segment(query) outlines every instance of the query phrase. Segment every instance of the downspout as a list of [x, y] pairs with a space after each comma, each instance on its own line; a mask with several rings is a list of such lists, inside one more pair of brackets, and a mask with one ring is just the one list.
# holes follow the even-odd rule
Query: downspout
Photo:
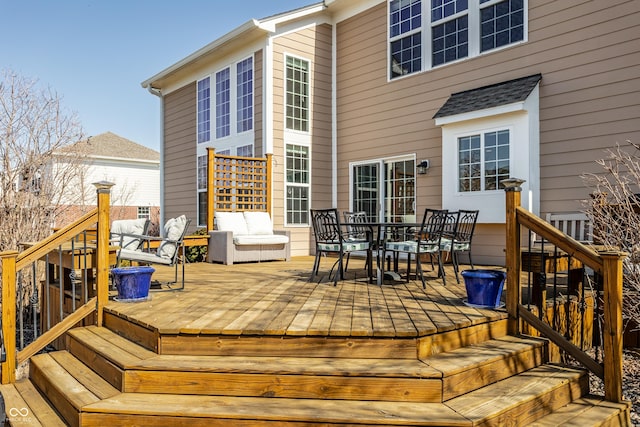
[[332, 105], [331, 109], [332, 119], [331, 117], [332, 127], [331, 135], [332, 141], [332, 206], [337, 208], [338, 198], [337, 194], [338, 186], [337, 175], [338, 167], [337, 148], [338, 144], [337, 141], [338, 137], [337, 130], [337, 67], [336, 59], [337, 55], [337, 34], [336, 25], [335, 21], [332, 25], [332, 61], [331, 70], [332, 78], [331, 95]]
[[160, 145], [159, 149], [160, 155], [160, 215], [159, 225], [161, 236], [163, 232], [163, 225], [165, 222], [165, 208], [164, 195], [165, 191], [164, 180], [164, 97], [160, 89], [154, 88], [150, 85], [147, 88], [150, 93], [160, 98]]

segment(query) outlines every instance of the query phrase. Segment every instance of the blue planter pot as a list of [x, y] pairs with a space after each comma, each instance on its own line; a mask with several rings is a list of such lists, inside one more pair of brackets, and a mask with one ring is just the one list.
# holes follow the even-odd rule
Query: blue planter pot
[[505, 271], [493, 270], [478, 270], [466, 270], [461, 273], [464, 279], [468, 298], [467, 304], [473, 306], [485, 308], [495, 308], [500, 306], [500, 301], [506, 275]]
[[151, 277], [155, 269], [151, 267], [122, 267], [112, 269], [113, 280], [118, 293], [118, 301], [131, 302], [148, 300], [151, 281]]

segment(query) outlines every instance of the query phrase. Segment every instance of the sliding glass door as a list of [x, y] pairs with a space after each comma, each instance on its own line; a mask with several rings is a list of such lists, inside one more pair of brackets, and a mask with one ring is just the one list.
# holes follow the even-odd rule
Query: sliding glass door
[[382, 159], [377, 161], [352, 165], [352, 197], [351, 210], [356, 211], [365, 211], [371, 221], [396, 222], [416, 222], [415, 207], [415, 161], [412, 157], [405, 159]]

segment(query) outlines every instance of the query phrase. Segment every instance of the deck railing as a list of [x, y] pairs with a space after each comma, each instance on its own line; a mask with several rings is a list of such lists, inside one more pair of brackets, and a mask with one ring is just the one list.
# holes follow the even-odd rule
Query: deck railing
[[[1, 382], [5, 384], [15, 382], [16, 367], [47, 346], [79, 322], [95, 312], [95, 322], [100, 326], [103, 322], [103, 308], [108, 301], [109, 235], [110, 183], [100, 182], [94, 184], [97, 189], [97, 207], [74, 222], [59, 230], [42, 241], [31, 244], [23, 251], [7, 251], [0, 253], [2, 264], [2, 344], [5, 356], [1, 367]], [[78, 283], [75, 277], [69, 277], [70, 289], [65, 288], [66, 277], [62, 275], [63, 265], [71, 266], [71, 275], [74, 276], [75, 268], [95, 270], [95, 288], [88, 282]], [[57, 265], [60, 269], [57, 283], [59, 300], [56, 312], [51, 308], [57, 304], [50, 300], [50, 265]], [[25, 310], [33, 310], [30, 344], [26, 345], [23, 337]], [[61, 309], [65, 303], [67, 290], [69, 291], [71, 304], [66, 313]], [[75, 303], [79, 288], [85, 293], [81, 297], [82, 305]], [[32, 299], [31, 307], [25, 307], [25, 298]], [[44, 291], [43, 300], [39, 300], [40, 290]], [[44, 300], [47, 312], [36, 312], [42, 310]], [[44, 277], [42, 289], [39, 278]], [[90, 285], [92, 289], [90, 297], [88, 290]], [[87, 233], [91, 229], [92, 237]]]
[[[532, 213], [521, 207], [521, 188], [522, 180], [512, 178], [504, 181], [506, 196], [506, 251], [507, 285], [506, 308], [509, 315], [509, 333], [515, 335], [522, 333], [524, 326], [530, 325], [604, 381], [605, 400], [615, 402], [622, 402], [623, 323], [622, 316], [622, 264], [625, 254], [616, 250], [603, 248], [597, 251], [575, 240]], [[546, 310], [547, 304], [546, 298], [538, 302], [538, 316], [531, 309], [531, 289], [528, 293], [528, 301], [523, 303], [522, 295], [523, 247], [521, 241], [524, 230], [529, 230], [529, 234], [534, 233], [545, 242], [554, 247], [554, 251], [561, 251], [568, 260], [566, 264], [569, 269], [573, 259], [590, 269], [601, 284], [601, 289], [596, 288], [591, 293], [593, 302], [601, 304], [601, 308], [594, 308], [594, 314], [602, 323], [599, 330], [602, 335], [603, 363], [599, 363], [583, 347], [583, 339], [579, 339], [580, 345], [571, 342], [567, 329], [561, 331], [554, 322], [544, 322], [542, 310]], [[582, 302], [584, 308], [585, 292], [575, 298]], [[568, 309], [563, 315], [570, 316]], [[570, 301], [570, 296], [566, 295], [566, 301]], [[545, 278], [544, 270], [540, 277]], [[552, 301], [554, 308], [557, 301]], [[581, 319], [583, 326], [586, 319]]]

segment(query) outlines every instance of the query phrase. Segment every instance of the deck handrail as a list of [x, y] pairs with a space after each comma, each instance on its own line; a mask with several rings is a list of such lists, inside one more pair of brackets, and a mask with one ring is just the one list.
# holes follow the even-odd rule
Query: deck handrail
[[[95, 312], [98, 326], [103, 324], [103, 308], [108, 301], [108, 264], [110, 189], [113, 184], [106, 182], [93, 183], [97, 189], [97, 207], [70, 224], [21, 252], [13, 250], [0, 253], [2, 265], [2, 335], [6, 358], [2, 362], [0, 383], [5, 384], [15, 382], [15, 374], [16, 366], [44, 348], [84, 318]], [[96, 296], [20, 351], [16, 352], [17, 276], [22, 269], [44, 257], [52, 251], [73, 239], [97, 223], [96, 257]]]
[[[517, 335], [521, 333], [521, 321], [526, 322], [563, 349], [573, 356], [592, 372], [602, 378], [604, 382], [605, 400], [613, 402], [622, 402], [623, 321], [622, 316], [622, 262], [626, 254], [613, 248], [606, 248], [601, 251], [597, 251], [577, 241], [521, 207], [521, 184], [525, 181], [514, 178], [502, 181], [505, 187], [506, 210], [506, 247], [507, 288], [506, 307], [509, 316], [508, 329], [510, 334]], [[604, 314], [603, 329], [604, 363], [602, 367], [579, 348], [566, 340], [564, 336], [534, 316], [521, 302], [521, 237], [522, 227], [532, 231], [558, 248], [591, 268], [603, 278], [603, 310]]]

